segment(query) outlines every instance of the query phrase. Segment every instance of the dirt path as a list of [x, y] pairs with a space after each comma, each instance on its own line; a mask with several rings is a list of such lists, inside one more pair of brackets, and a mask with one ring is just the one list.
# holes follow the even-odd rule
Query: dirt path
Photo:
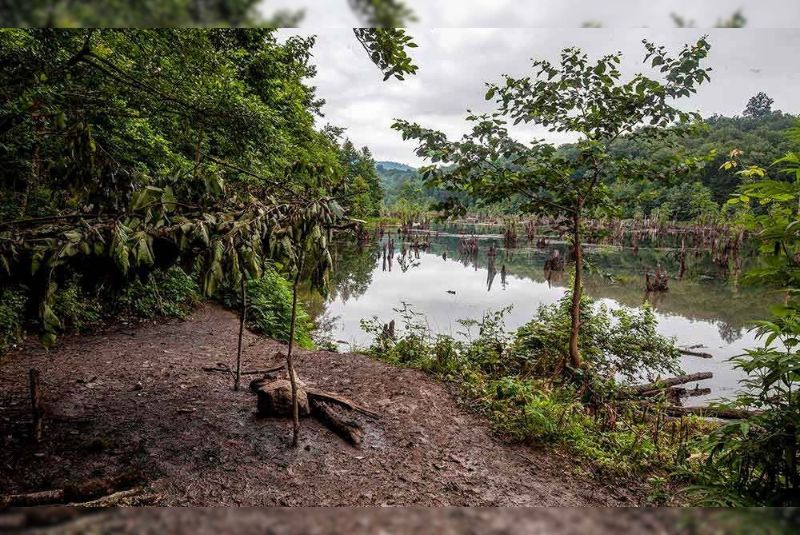
[[[0, 366], [0, 487], [5, 493], [51, 489], [85, 478], [117, 474], [130, 467], [142, 470], [150, 481], [149, 492], [157, 496], [159, 505], [485, 505], [636, 505], [636, 500], [625, 491], [578, 475], [570, 460], [526, 447], [504, 444], [492, 436], [488, 422], [458, 406], [442, 385], [417, 371], [392, 367], [360, 355], [309, 351], [298, 354], [298, 370], [308, 383], [346, 395], [382, 413], [382, 419], [367, 423], [363, 448], [353, 449], [311, 418], [303, 420], [300, 449], [287, 448], [292, 427], [288, 421], [255, 418], [255, 398], [249, 391], [233, 392], [230, 379], [221, 373], [204, 373], [200, 367], [231, 360], [235, 353], [238, 322], [233, 314], [209, 305], [196, 311], [186, 322], [169, 321], [66, 339], [49, 355], [33, 343]], [[27, 428], [19, 418], [27, 416], [26, 380], [29, 367], [41, 368], [45, 387], [44, 397], [48, 414], [44, 443], [36, 449], [26, 445]], [[246, 368], [270, 366], [281, 344], [248, 333], [245, 346]]]

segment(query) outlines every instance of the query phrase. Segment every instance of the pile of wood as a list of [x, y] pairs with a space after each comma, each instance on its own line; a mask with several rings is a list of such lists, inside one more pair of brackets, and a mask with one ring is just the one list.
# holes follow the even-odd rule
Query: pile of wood
[[[359, 446], [364, 439], [364, 427], [357, 415], [373, 418], [380, 418], [378, 414], [342, 396], [314, 388], [307, 385], [296, 376], [297, 398], [300, 416], [313, 416], [332, 431], [352, 445]], [[290, 379], [278, 377], [274, 374], [267, 374], [262, 378], [251, 381], [250, 388], [257, 396], [257, 414], [262, 417], [292, 417], [292, 392]]]

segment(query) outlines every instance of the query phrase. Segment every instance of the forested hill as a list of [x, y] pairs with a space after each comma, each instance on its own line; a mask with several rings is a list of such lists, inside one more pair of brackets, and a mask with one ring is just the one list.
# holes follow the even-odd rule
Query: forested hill
[[416, 169], [411, 166], [402, 163], [390, 161], [377, 161], [376, 165], [379, 171], [391, 171], [395, 170], [404, 171], [413, 171]]
[[[651, 142], [645, 145], [623, 138], [616, 142], [613, 149], [633, 159], [698, 158], [697, 170], [687, 176], [655, 183], [632, 176], [620, 176], [608, 185], [626, 218], [641, 215], [658, 216], [670, 219], [689, 220], [701, 217], [713, 217], [741, 183], [741, 176], [720, 168], [729, 158], [729, 153], [735, 149], [741, 151], [750, 163], [766, 168], [780, 157], [795, 149], [788, 135], [798, 124], [798, 116], [772, 110], [770, 106], [756, 107], [759, 97], [754, 97], [744, 115], [731, 117], [715, 115], [705, 119], [705, 126], [698, 131], [682, 137], [665, 139], [657, 143]], [[394, 162], [381, 161], [375, 163], [385, 195], [384, 202], [390, 208], [401, 200], [404, 205], [416, 205], [423, 209], [432, 205], [443, 194], [427, 190], [417, 170], [411, 166]], [[499, 213], [514, 211], [515, 203], [511, 200], [502, 206], [491, 206], [488, 210]], [[570, 150], [567, 145], [561, 150]]]
[[426, 196], [424, 192], [422, 180], [415, 168], [405, 164], [389, 161], [377, 161], [376, 168], [384, 194], [384, 201], [387, 206], [392, 206], [401, 198], [409, 199], [414, 198], [418, 198], [423, 202]]

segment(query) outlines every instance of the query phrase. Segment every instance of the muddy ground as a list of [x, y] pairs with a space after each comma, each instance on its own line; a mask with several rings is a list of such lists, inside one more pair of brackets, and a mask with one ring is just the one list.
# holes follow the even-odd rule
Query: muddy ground
[[[393, 367], [361, 355], [311, 351], [298, 353], [297, 366], [301, 377], [309, 384], [350, 397], [383, 414], [376, 422], [360, 417], [366, 432], [362, 448], [351, 447], [313, 419], [303, 419], [300, 448], [290, 449], [291, 422], [277, 419], [260, 419], [255, 416], [256, 398], [246, 387], [235, 393], [229, 375], [203, 372], [201, 367], [234, 361], [239, 323], [234, 314], [211, 305], [196, 310], [187, 321], [162, 321], [115, 328], [96, 335], [65, 337], [50, 354], [32, 342], [0, 365], [0, 485], [3, 494], [55, 489], [86, 478], [112, 476], [134, 468], [145, 477], [145, 491], [136, 503], [161, 505], [354, 506], [404, 505], [535, 506], [639, 505], [642, 495], [622, 485], [587, 475], [570, 458], [553, 452], [505, 443], [493, 435], [488, 420], [465, 409], [440, 383], [418, 371]], [[42, 444], [31, 445], [26, 378], [30, 367], [41, 369], [47, 417]], [[274, 366], [281, 344], [247, 333], [245, 344], [245, 369]]]

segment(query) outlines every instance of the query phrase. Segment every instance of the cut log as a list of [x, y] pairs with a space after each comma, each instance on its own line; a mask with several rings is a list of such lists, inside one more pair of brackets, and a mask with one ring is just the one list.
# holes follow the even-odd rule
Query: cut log
[[661, 389], [688, 383], [713, 378], [713, 372], [700, 372], [698, 373], [685, 375], [662, 379], [654, 383], [643, 384], [630, 387], [630, 392], [636, 394], [640, 394], [644, 392]]
[[[291, 381], [284, 379], [277, 379], [264, 381], [260, 380], [251, 382], [251, 388], [254, 388], [258, 398], [257, 405], [258, 414], [263, 417], [274, 416], [292, 416], [292, 394]], [[305, 416], [310, 414], [309, 400], [305, 390], [298, 384], [297, 396], [299, 411], [300, 415]]]
[[306, 392], [309, 399], [318, 401], [322, 401], [336, 404], [351, 410], [355, 411], [372, 418], [380, 418], [380, 414], [356, 403], [344, 397], [328, 392], [317, 389], [310, 388], [306, 388]]
[[667, 413], [674, 416], [695, 415], [703, 417], [707, 417], [723, 419], [731, 419], [735, 420], [744, 419], [761, 414], [761, 411], [752, 410], [736, 409], [720, 407], [686, 407], [670, 406], [665, 409]]
[[362, 442], [364, 434], [363, 429], [357, 420], [347, 417], [340, 408], [333, 404], [317, 399], [312, 399], [311, 404], [315, 416], [327, 427], [339, 436], [354, 446], [359, 446]]

